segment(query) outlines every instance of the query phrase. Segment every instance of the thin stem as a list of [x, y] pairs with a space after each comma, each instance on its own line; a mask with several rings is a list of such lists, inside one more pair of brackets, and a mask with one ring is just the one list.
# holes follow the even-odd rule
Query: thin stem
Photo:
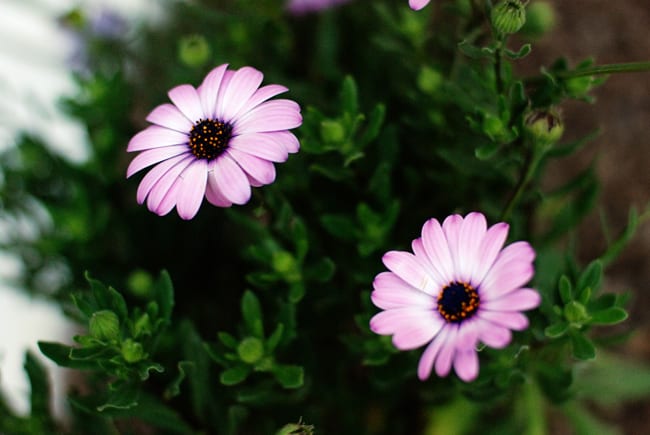
[[495, 67], [496, 89], [498, 94], [501, 94], [503, 91], [502, 65], [502, 57], [503, 57], [501, 40], [498, 46], [495, 51]]
[[539, 157], [536, 152], [532, 151], [526, 157], [526, 159], [522, 173], [514, 192], [510, 198], [501, 216], [500, 221], [506, 222], [510, 217], [514, 208], [519, 201], [522, 195], [526, 189], [534, 174], [541, 159]]
[[[566, 71], [555, 73], [555, 77], [565, 79], [588, 76], [623, 73], [638, 72], [645, 72], [650, 71], [650, 62], [630, 62], [632, 63], [613, 64], [596, 66], [574, 71]], [[524, 80], [527, 83], [535, 83], [544, 80], [544, 76], [536, 76]]]

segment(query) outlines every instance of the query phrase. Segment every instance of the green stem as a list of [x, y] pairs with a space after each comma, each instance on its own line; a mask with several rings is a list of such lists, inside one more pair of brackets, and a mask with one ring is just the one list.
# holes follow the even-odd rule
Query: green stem
[[519, 201], [523, 193], [526, 189], [534, 174], [541, 159], [536, 152], [532, 152], [527, 155], [524, 167], [521, 176], [514, 192], [510, 198], [501, 216], [500, 221], [507, 222], [515, 206]]
[[496, 87], [497, 93], [500, 94], [503, 92], [502, 63], [502, 59], [503, 55], [501, 44], [495, 49], [495, 67]]
[[[567, 79], [588, 76], [623, 73], [638, 72], [645, 72], [650, 71], [650, 62], [630, 62], [632, 63], [613, 64], [596, 66], [578, 70], [559, 72], [554, 74], [556, 78]], [[537, 76], [525, 80], [526, 83], [532, 83], [539, 82], [544, 80], [544, 76]]]

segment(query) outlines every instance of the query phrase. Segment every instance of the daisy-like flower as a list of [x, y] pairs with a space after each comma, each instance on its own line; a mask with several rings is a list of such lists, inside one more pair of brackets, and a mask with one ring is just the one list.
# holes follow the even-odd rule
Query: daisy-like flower
[[146, 118], [153, 125], [136, 134], [129, 142], [127, 152], [140, 152], [132, 161], [127, 170], [127, 178], [147, 167], [155, 165], [143, 178], [137, 190], [137, 201], [141, 204], [146, 200], [148, 209], [159, 215], [165, 215], [175, 207], [181, 219], [191, 219], [196, 215], [204, 197], [213, 205], [224, 207], [248, 202], [251, 195], [251, 185], [257, 187], [272, 183], [276, 174], [273, 162], [285, 162], [290, 154], [299, 151], [299, 141], [289, 130], [302, 124], [299, 104], [287, 99], [267, 100], [288, 90], [285, 86], [273, 84], [260, 87], [263, 77], [262, 72], [250, 67], [230, 71], [225, 64], [211, 70], [197, 89], [185, 83], [170, 90], [168, 95], [173, 104], [166, 103], [155, 108]]
[[521, 311], [536, 308], [542, 300], [536, 290], [522, 287], [533, 277], [535, 252], [527, 242], [519, 241], [502, 248], [510, 227], [505, 223], [498, 223], [488, 228], [484, 215], [474, 212], [464, 218], [459, 215], [452, 215], [446, 218], [441, 226], [436, 219], [430, 219], [423, 227], [421, 237], [412, 242], [412, 252], [390, 251], [383, 256], [383, 262], [390, 272], [383, 272], [376, 276], [371, 297], [374, 304], [383, 310], [370, 320], [370, 329], [380, 335], [392, 335], [393, 344], [400, 350], [411, 350], [429, 343], [419, 361], [418, 376], [422, 381], [428, 378], [434, 366], [436, 374], [441, 377], [447, 376], [452, 367], [460, 379], [467, 382], [475, 379], [479, 371], [477, 348], [479, 341], [492, 348], [503, 348], [509, 344], [512, 337], [511, 330], [522, 330], [528, 327], [528, 319]]
[[430, 1], [431, 0], [409, 0], [409, 6], [414, 10], [419, 10], [425, 7]]
[[287, 5], [287, 9], [291, 14], [299, 15], [311, 12], [315, 12], [327, 9], [341, 4], [346, 3], [351, 0], [288, 0]]

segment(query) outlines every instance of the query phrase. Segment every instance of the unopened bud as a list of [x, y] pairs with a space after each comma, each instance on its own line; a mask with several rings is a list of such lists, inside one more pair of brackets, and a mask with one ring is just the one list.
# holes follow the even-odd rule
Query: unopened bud
[[252, 364], [260, 360], [264, 354], [264, 347], [263, 342], [259, 339], [255, 337], [248, 337], [239, 343], [237, 348], [237, 352], [241, 360], [246, 363]]
[[520, 30], [526, 21], [526, 13], [525, 8], [520, 0], [505, 0], [496, 5], [491, 12], [491, 20], [493, 28], [500, 34], [513, 34]]
[[552, 5], [545, 1], [534, 1], [526, 10], [526, 21], [521, 30], [522, 34], [534, 38], [540, 37], [553, 28], [556, 22], [555, 12]]
[[94, 313], [91, 317], [89, 323], [89, 331], [91, 336], [100, 340], [108, 341], [117, 339], [119, 335], [119, 320], [117, 315], [113, 312], [109, 310], [102, 310]]
[[567, 320], [571, 323], [576, 323], [580, 324], [585, 322], [589, 317], [586, 309], [584, 305], [576, 301], [570, 301], [564, 308], [564, 315]]
[[126, 362], [130, 363], [134, 363], [142, 360], [146, 356], [143, 348], [141, 344], [131, 339], [127, 339], [122, 342], [121, 351], [122, 356]]
[[559, 140], [562, 135], [564, 130], [564, 126], [558, 113], [553, 110], [534, 110], [525, 117], [524, 128], [527, 136], [536, 146], [543, 147], [549, 147]]
[[192, 35], [181, 38], [179, 45], [179, 56], [181, 61], [186, 65], [190, 67], [198, 67], [204, 64], [208, 59], [210, 55], [210, 46], [204, 37], [200, 35]]

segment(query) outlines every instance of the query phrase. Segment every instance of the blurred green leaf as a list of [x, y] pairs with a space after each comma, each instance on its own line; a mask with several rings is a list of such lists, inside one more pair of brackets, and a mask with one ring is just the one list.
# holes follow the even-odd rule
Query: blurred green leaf
[[232, 386], [238, 384], [242, 382], [247, 378], [251, 371], [251, 367], [246, 365], [240, 365], [228, 369], [222, 372], [220, 376], [220, 382], [224, 385], [228, 386]]
[[612, 307], [607, 309], [590, 313], [591, 316], [590, 323], [595, 324], [614, 324], [622, 322], [628, 318], [628, 314], [624, 309], [617, 307]]
[[583, 360], [590, 360], [595, 358], [595, 348], [592, 342], [587, 338], [586, 338], [582, 332], [574, 330], [570, 330], [570, 335], [572, 346], [573, 351], [573, 355], [576, 359]]
[[255, 294], [251, 290], [246, 290], [242, 297], [241, 304], [241, 308], [244, 321], [247, 328], [253, 336], [260, 338], [264, 338], [264, 334], [261, 308], [259, 300]]
[[289, 389], [298, 388], [302, 386], [304, 382], [304, 373], [303, 368], [298, 366], [292, 365], [277, 365], [273, 367], [273, 373], [275, 377], [282, 386]]

